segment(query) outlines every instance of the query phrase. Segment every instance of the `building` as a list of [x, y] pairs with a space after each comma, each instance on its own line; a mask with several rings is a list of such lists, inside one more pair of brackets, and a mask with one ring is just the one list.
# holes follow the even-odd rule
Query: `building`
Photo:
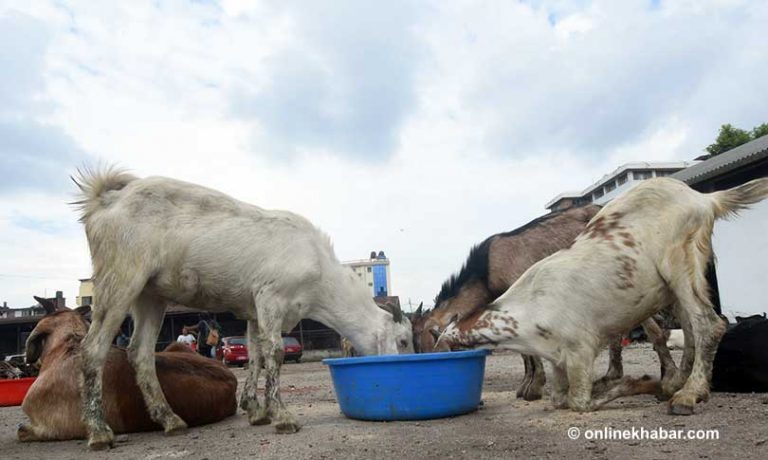
[[558, 195], [544, 206], [551, 211], [563, 210], [571, 207], [591, 203], [603, 205], [636, 185], [641, 181], [649, 178], [669, 176], [693, 165], [693, 162], [658, 162], [654, 163], [630, 163], [623, 165], [580, 192], [566, 192]]
[[390, 261], [385, 255], [383, 251], [372, 251], [368, 259], [355, 260], [343, 262], [343, 265], [350, 267], [360, 279], [371, 291], [372, 297], [385, 297], [391, 295], [392, 291], [391, 286], [390, 265]]
[[[8, 307], [6, 302], [3, 302], [3, 304], [0, 308], [0, 318], [22, 318], [38, 316], [42, 316], [46, 314], [45, 309], [38, 303], [28, 307], [22, 308], [12, 308]], [[63, 291], [56, 291], [55, 297], [49, 299], [59, 308], [66, 308], [66, 300], [63, 296]]]
[[[0, 358], [9, 355], [19, 354], [23, 352], [27, 338], [38, 322], [46, 313], [45, 309], [39, 304], [24, 308], [13, 309], [8, 307], [5, 301], [0, 309]], [[66, 308], [66, 300], [63, 296], [63, 291], [56, 291], [56, 296], [48, 299], [52, 301], [60, 308]]]
[[85, 279], [79, 279], [80, 283], [78, 296], [76, 296], [76, 304], [79, 306], [88, 306], [93, 305], [93, 282], [91, 278], [87, 278]]

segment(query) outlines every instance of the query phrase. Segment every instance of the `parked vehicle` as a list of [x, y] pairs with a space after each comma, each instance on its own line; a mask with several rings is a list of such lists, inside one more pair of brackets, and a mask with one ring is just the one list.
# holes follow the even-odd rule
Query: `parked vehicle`
[[[241, 336], [232, 336], [222, 338], [222, 344], [217, 350], [216, 354], [217, 358], [227, 365], [237, 365], [242, 367], [248, 360], [247, 342], [245, 337]], [[299, 341], [292, 337], [283, 337], [284, 355], [284, 361], [293, 361], [299, 363], [302, 357], [303, 348]]]
[[248, 355], [246, 342], [246, 338], [242, 336], [235, 336], [233, 337], [224, 337], [222, 340], [222, 345], [218, 347], [216, 353], [217, 359], [221, 360], [226, 365], [237, 365], [242, 367], [244, 364], [248, 362]]
[[303, 350], [302, 346], [296, 338], [290, 337], [283, 337], [284, 355], [284, 361], [294, 360], [297, 363], [299, 363], [301, 359]]

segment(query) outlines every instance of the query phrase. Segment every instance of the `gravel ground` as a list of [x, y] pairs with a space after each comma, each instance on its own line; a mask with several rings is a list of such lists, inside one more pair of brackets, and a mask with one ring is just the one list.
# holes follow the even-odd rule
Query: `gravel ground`
[[[239, 414], [217, 424], [192, 429], [186, 434], [168, 437], [158, 432], [126, 435], [111, 451], [90, 453], [84, 441], [21, 444], [16, 441], [15, 426], [26, 418], [19, 407], [0, 408], [0, 459], [60, 458], [65, 459], [96, 458], [122, 459], [207, 458], [314, 459], [359, 458], [506, 458], [525, 456], [541, 457], [630, 458], [657, 459], [678, 458], [768, 458], [768, 406], [761, 403], [765, 395], [714, 393], [709, 403], [697, 406], [697, 413], [689, 417], [668, 417], [665, 405], [648, 396], [639, 396], [616, 401], [597, 412], [585, 414], [553, 409], [548, 400], [527, 402], [515, 399], [515, 388], [523, 373], [521, 359], [515, 354], [496, 354], [488, 358], [483, 396], [484, 405], [478, 412], [454, 418], [417, 422], [364, 422], [347, 419], [338, 411], [327, 367], [319, 363], [286, 364], [283, 369], [283, 398], [303, 424], [302, 431], [293, 435], [278, 435], [268, 426], [250, 427], [243, 415]], [[719, 430], [719, 440], [587, 440], [587, 430], [600, 430], [604, 427], [623, 430], [654, 430], [661, 427], [667, 430]], [[624, 352], [625, 374], [637, 376], [658, 371], [654, 353], [648, 346], [630, 346]], [[580, 429], [580, 438], [572, 441], [566, 433], [571, 426]], [[608, 366], [603, 355], [596, 367], [598, 374]], [[233, 369], [242, 384], [245, 375], [241, 369]]]

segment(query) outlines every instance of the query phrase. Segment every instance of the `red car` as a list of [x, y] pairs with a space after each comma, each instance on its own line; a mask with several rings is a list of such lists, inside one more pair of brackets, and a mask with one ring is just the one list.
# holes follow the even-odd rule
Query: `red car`
[[302, 346], [296, 338], [290, 337], [283, 337], [284, 353], [284, 361], [294, 360], [297, 363], [299, 363], [301, 359], [303, 350]]
[[218, 347], [216, 352], [217, 358], [221, 360], [226, 365], [236, 364], [242, 367], [246, 363], [248, 362], [247, 339], [241, 336], [234, 336], [232, 337], [224, 337], [222, 340], [222, 345]]
[[[236, 364], [242, 367], [248, 361], [247, 340], [244, 336], [233, 336], [231, 337], [226, 337], [222, 339], [222, 346], [217, 349], [217, 358], [227, 365], [231, 365]], [[294, 337], [283, 337], [284, 353], [284, 361], [292, 360], [298, 363], [301, 360], [303, 349], [300, 343]]]

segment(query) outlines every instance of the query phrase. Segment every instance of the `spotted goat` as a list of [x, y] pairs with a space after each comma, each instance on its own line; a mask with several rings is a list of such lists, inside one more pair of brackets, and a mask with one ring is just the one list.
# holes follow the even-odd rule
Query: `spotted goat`
[[[712, 253], [711, 238], [715, 220], [728, 216], [768, 197], [768, 178], [758, 179], [728, 190], [702, 195], [676, 179], [660, 178], [645, 181], [604, 207], [590, 222], [571, 247], [560, 251], [533, 265], [503, 294], [488, 306], [449, 324], [439, 338], [466, 347], [507, 349], [544, 358], [552, 364], [552, 397], [555, 407], [589, 412], [618, 397], [640, 393], [664, 391], [673, 394], [668, 404], [670, 414], [692, 415], [696, 402], [708, 400], [713, 358], [725, 326], [713, 309], [706, 279], [707, 265]], [[662, 382], [625, 377], [593, 392], [592, 371], [595, 358], [611, 337], [644, 322], [668, 304], [673, 306], [686, 336], [686, 352], [679, 370], [666, 374]]]

